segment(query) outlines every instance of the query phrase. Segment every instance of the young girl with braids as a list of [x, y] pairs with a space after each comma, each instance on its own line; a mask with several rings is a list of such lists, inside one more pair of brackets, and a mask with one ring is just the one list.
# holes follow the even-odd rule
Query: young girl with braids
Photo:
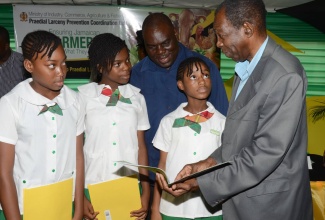
[[[183, 103], [174, 111], [162, 118], [159, 127], [153, 140], [154, 146], [160, 150], [160, 156], [159, 167], [166, 171], [168, 177], [173, 180], [177, 174], [186, 164], [197, 162], [206, 158], [217, 148], [221, 145], [221, 134], [224, 128], [225, 121], [225, 117], [215, 109], [213, 105], [207, 101], [211, 91], [210, 70], [204, 61], [197, 57], [190, 57], [181, 62], [177, 71], [177, 85], [180, 90], [184, 92], [187, 98], [188, 103]], [[221, 208], [219, 207], [208, 209], [203, 200], [199, 191], [185, 194], [177, 198], [159, 189], [156, 183], [154, 191], [151, 219], [156, 220], [199, 220], [222, 220]]]
[[76, 93], [64, 85], [64, 81], [67, 72], [66, 61], [66, 56], [59, 37], [49, 32], [40, 30], [29, 33], [24, 37], [21, 45], [24, 58], [24, 67], [31, 74], [32, 78], [27, 79], [19, 84], [10, 92], [0, 99], [0, 201], [2, 208], [0, 212], [0, 219], [20, 219], [24, 212], [23, 207], [23, 189], [55, 183], [73, 177], [75, 181], [74, 199], [75, 209], [74, 220], [81, 220], [83, 212], [83, 187], [84, 179], [83, 156], [83, 127], [79, 115], [80, 108]]
[[[90, 219], [96, 219], [98, 212], [91, 206], [87, 185], [91, 184], [114, 179], [133, 174], [130, 170], [115, 162], [123, 160], [133, 163], [138, 163], [144, 165], [148, 165], [147, 152], [144, 137], [144, 131], [150, 128], [145, 100], [139, 89], [129, 84], [131, 66], [128, 48], [124, 41], [118, 37], [110, 33], [104, 33], [94, 37], [90, 44], [88, 52], [91, 70], [91, 83], [78, 87], [81, 106], [84, 112], [85, 136], [84, 152], [85, 160], [85, 184], [84, 217]], [[140, 169], [140, 179], [142, 190], [141, 200], [142, 206], [139, 210], [130, 210], [130, 216], [136, 217], [136, 219], [145, 219], [148, 210], [149, 194], [148, 171]]]

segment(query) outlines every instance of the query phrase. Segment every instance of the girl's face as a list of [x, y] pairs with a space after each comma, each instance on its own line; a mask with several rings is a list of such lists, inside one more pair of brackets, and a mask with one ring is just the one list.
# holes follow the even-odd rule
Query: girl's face
[[[127, 84], [129, 81], [130, 77], [131, 67], [132, 67], [130, 62], [129, 55], [127, 48], [123, 48], [116, 56], [111, 69], [110, 70], [107, 74], [103, 73], [102, 79], [100, 83], [98, 84], [104, 84], [108, 85], [112, 88], [113, 92], [118, 86]], [[109, 66], [106, 68], [109, 69]]]
[[47, 54], [42, 58], [45, 52], [39, 53], [36, 59], [34, 57], [31, 61], [26, 59], [24, 61], [24, 65], [27, 71], [31, 73], [33, 80], [31, 83], [32, 88], [38, 93], [46, 97], [51, 100], [61, 93], [60, 91], [64, 84], [64, 80], [66, 76], [67, 71], [66, 60], [66, 56], [62, 45], [59, 45], [53, 53], [51, 57], [48, 57]]
[[192, 65], [192, 68], [193, 72], [188, 77], [186, 73], [187, 71], [186, 69], [185, 71], [183, 79], [184, 80], [179, 80], [177, 83], [179, 89], [183, 91], [186, 95], [188, 100], [192, 99], [201, 100], [206, 100], [210, 94], [211, 90], [211, 84], [210, 73], [206, 65], [202, 63], [197, 63]]

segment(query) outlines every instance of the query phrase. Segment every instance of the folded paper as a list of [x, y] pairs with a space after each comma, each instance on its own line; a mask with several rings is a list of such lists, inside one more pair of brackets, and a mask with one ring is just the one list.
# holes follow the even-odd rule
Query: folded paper
[[59, 220], [72, 220], [72, 208], [73, 186], [73, 179], [71, 178], [69, 179], [55, 183], [38, 187], [30, 188], [24, 188], [23, 193], [24, 220]]
[[88, 187], [90, 195], [91, 202], [93, 206], [95, 211], [99, 211], [98, 220], [106, 220], [108, 215], [110, 216], [110, 220], [121, 220], [136, 219], [130, 217], [130, 212], [141, 208], [141, 202], [139, 188], [138, 180], [136, 176], [128, 176], [117, 179], [94, 184], [89, 184]]

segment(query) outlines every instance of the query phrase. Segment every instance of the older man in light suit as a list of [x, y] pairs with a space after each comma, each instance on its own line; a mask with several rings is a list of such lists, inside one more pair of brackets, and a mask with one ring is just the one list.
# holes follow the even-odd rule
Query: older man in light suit
[[216, 11], [214, 26], [218, 39], [217, 46], [222, 49], [223, 53], [237, 62], [235, 69], [236, 73], [225, 128], [222, 139], [222, 145], [207, 159], [194, 164], [186, 165], [176, 178], [180, 178], [213, 165], [230, 160], [232, 164], [210, 173], [183, 183], [176, 184], [169, 188], [160, 174], [157, 179], [163, 189], [176, 196], [199, 188], [208, 204], [212, 206], [222, 203], [223, 215], [225, 220], [313, 220], [311, 195], [306, 157], [307, 151], [307, 134], [305, 98], [307, 87], [307, 81], [304, 69], [298, 59], [283, 49], [266, 35], [266, 13], [264, 4], [262, 0], [225, 0]]

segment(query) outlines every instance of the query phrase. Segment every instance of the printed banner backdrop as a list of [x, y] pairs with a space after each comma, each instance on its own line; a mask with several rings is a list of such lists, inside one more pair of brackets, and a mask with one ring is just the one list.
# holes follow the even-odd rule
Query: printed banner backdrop
[[67, 64], [69, 68], [67, 78], [89, 78], [90, 73], [88, 59], [88, 45], [94, 36], [103, 33], [112, 33], [125, 40], [130, 50], [130, 55], [132, 64], [138, 62], [136, 31], [141, 30], [142, 22], [149, 13], [156, 12], [162, 12], [169, 16], [176, 30], [179, 41], [189, 48], [198, 52], [206, 56], [215, 62], [218, 67], [220, 67], [220, 51], [215, 47], [216, 38], [212, 28], [214, 17], [213, 10], [197, 9], [150, 8], [133, 8], [121, 7], [99, 6], [76, 6], [42, 5], [13, 5], [13, 11], [16, 45], [17, 51], [21, 52], [20, 46], [23, 39], [26, 34], [32, 31], [39, 30], [46, 30], [55, 34], [60, 37], [67, 56]]

